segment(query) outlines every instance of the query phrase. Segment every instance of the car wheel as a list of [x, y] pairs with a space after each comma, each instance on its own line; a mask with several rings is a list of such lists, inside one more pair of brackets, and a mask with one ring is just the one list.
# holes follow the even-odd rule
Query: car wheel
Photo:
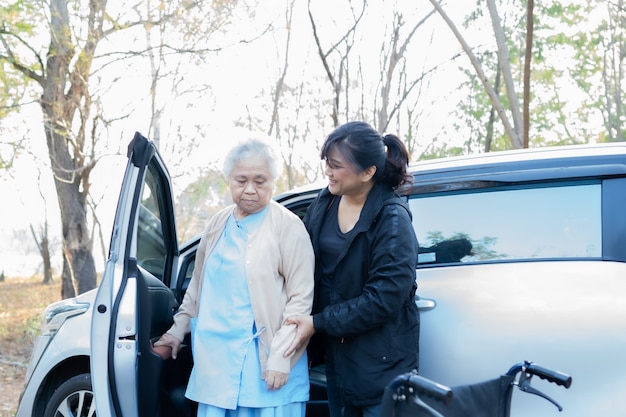
[[91, 382], [91, 378], [89, 373], [84, 373], [73, 377], [66, 381], [57, 388], [50, 399], [44, 413], [44, 417], [95, 417], [95, 404]]

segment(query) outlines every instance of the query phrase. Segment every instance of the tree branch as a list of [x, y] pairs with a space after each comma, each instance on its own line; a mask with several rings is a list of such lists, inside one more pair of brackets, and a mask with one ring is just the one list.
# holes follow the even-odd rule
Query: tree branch
[[445, 12], [437, 0], [430, 0], [433, 6], [444, 20], [452, 31], [470, 60], [478, 76], [502, 122], [506, 132], [509, 137], [514, 148], [520, 148], [521, 144], [519, 137], [508, 119], [506, 112], [499, 99], [496, 93], [490, 84], [484, 72], [480, 63], [463, 37], [456, 27], [454, 23]]

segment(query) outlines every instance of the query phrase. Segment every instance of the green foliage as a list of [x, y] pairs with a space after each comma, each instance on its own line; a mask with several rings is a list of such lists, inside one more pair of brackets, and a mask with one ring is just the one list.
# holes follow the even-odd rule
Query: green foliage
[[[612, 113], [605, 106], [626, 101], [623, 92], [621, 97], [616, 96], [618, 81], [609, 79], [611, 72], [606, 70], [607, 54], [607, 45], [614, 45], [615, 50], [626, 50], [618, 28], [622, 27], [616, 17], [612, 24], [602, 22], [594, 27], [589, 17], [597, 7], [613, 7], [605, 3], [591, 0], [584, 2], [552, 2], [535, 4], [534, 15], [534, 36], [531, 67], [530, 128], [530, 147], [582, 143], [598, 140], [598, 133], [586, 127], [596, 114], [602, 112], [607, 123], [613, 126], [613, 131], [617, 133], [626, 119], [623, 115], [617, 114], [619, 107], [615, 106]], [[460, 88], [467, 89], [473, 92], [461, 100], [455, 113], [459, 121], [447, 129], [458, 134], [463, 131], [466, 152], [482, 151], [491, 136], [489, 150], [510, 149], [507, 138], [503, 136], [503, 129], [499, 120], [490, 125], [493, 109], [490, 101], [482, 85], [472, 71], [465, 71], [466, 77]], [[525, 48], [525, 13], [528, 2], [524, 1], [514, 7], [499, 7], [518, 95], [522, 90], [522, 79]], [[498, 63], [494, 45], [486, 45], [474, 50], [492, 86], [495, 86], [495, 76]], [[466, 27], [488, 23], [489, 18], [482, 3], [478, 2], [476, 11], [466, 19]], [[509, 105], [503, 86], [496, 93], [507, 112]], [[615, 10], [613, 16], [625, 16], [624, 10]], [[603, 91], [602, 86], [609, 88], [611, 92]], [[625, 56], [615, 52], [612, 56]], [[620, 64], [625, 71], [623, 58]], [[618, 69], [611, 74], [619, 74]]]
[[214, 213], [228, 204], [230, 200], [230, 196], [228, 184], [222, 173], [216, 170], [209, 170], [198, 177], [198, 179], [189, 184], [178, 197], [175, 205], [176, 211], [177, 231], [179, 240], [183, 242], [193, 237], [202, 231], [209, 217]]
[[0, 26], [4, 32], [5, 31], [19, 33], [24, 33], [30, 35], [34, 34], [37, 21], [34, 17], [36, 13], [36, 3], [28, 0], [18, 0], [6, 5], [0, 5], [0, 17], [1, 15]]
[[422, 152], [418, 159], [421, 160], [428, 160], [454, 156], [458, 156], [462, 155], [466, 153], [464, 149], [460, 147], [456, 146], [451, 146], [447, 143], [438, 143], [436, 139], [432, 139], [434, 140], [427, 146], [426, 150]]
[[0, 122], [10, 114], [19, 111], [22, 104], [31, 101], [37, 97], [29, 88], [28, 82], [29, 78], [25, 75], [25, 71], [42, 71], [41, 62], [35, 51], [28, 42], [32, 37], [37, 36], [37, 30], [42, 24], [36, 9], [35, 2], [24, 0], [19, 0], [6, 5], [0, 5]]
[[25, 96], [26, 91], [24, 87], [25, 77], [20, 73], [13, 71], [10, 64], [0, 58], [0, 122], [11, 113], [18, 111], [20, 106], [20, 103]]

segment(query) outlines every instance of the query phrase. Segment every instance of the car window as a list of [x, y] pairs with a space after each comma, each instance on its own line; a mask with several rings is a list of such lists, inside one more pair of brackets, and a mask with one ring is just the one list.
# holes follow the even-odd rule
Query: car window
[[409, 201], [414, 217], [414, 227], [420, 244], [419, 265], [446, 263], [571, 258], [601, 258], [601, 185], [599, 181], [595, 183], [586, 182], [578, 184], [566, 183], [527, 187], [502, 187], [455, 193], [443, 193], [412, 196]]
[[167, 253], [166, 243], [165, 245], [161, 210], [163, 206], [163, 202], [159, 201], [158, 196], [164, 195], [160, 190], [161, 183], [154, 167], [151, 163], [148, 168], [140, 202], [137, 238], [137, 264], [142, 267], [157, 277], [162, 279]]

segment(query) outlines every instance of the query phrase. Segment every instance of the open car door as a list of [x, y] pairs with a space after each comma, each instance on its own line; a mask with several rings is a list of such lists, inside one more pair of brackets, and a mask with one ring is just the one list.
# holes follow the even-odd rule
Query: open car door
[[178, 306], [171, 287], [176, 271], [178, 252], [170, 177], [154, 144], [137, 132], [128, 149], [128, 162], [119, 198], [105, 271], [95, 301], [91, 329], [91, 363], [92, 383], [98, 415], [114, 417], [152, 417], [158, 415], [158, 392], [162, 361], [151, 349], [151, 342], [156, 339], [171, 325], [172, 317]]

